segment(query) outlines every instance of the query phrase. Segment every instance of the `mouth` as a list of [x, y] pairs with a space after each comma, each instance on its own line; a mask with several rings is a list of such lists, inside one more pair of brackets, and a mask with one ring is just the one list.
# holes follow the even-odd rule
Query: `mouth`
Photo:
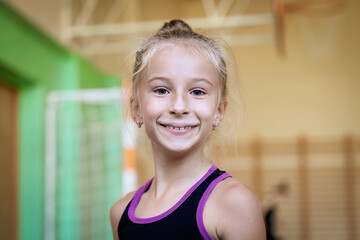
[[176, 126], [165, 124], [160, 124], [161, 126], [171, 130], [182, 131], [186, 130], [190, 130], [197, 127], [198, 125], [199, 124], [193, 125], [188, 125], [180, 126]]

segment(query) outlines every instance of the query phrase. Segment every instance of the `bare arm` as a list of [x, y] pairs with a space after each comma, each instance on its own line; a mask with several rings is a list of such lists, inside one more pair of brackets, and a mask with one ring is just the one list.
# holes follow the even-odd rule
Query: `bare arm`
[[113, 238], [115, 240], [119, 240], [117, 232], [117, 228], [121, 217], [128, 203], [129, 203], [133, 196], [135, 192], [130, 192], [132, 193], [128, 193], [126, 196], [114, 203], [110, 210], [110, 218], [112, 230]]
[[206, 228], [213, 239], [230, 240], [265, 240], [265, 228], [262, 213], [261, 204], [255, 195], [246, 187], [234, 179], [228, 178], [218, 184], [211, 194], [205, 206], [204, 213], [204, 221]]

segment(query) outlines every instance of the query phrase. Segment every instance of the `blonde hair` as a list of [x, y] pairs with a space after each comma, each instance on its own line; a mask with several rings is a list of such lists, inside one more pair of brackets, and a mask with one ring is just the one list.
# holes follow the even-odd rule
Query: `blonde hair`
[[132, 81], [133, 97], [135, 97], [137, 92], [138, 86], [143, 76], [143, 72], [154, 55], [167, 47], [179, 44], [183, 44], [195, 53], [204, 57], [212, 63], [216, 69], [220, 80], [221, 92], [222, 99], [225, 99], [227, 94], [227, 67], [225, 62], [226, 56], [226, 51], [217, 43], [212, 39], [203, 35], [194, 32], [188, 24], [181, 20], [171, 20], [170, 22], [166, 22], [160, 30], [154, 35], [142, 43], [136, 52], [135, 63], [133, 69]]

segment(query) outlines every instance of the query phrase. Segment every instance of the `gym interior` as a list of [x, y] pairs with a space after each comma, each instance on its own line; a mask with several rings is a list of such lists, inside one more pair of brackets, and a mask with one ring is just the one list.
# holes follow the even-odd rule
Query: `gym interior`
[[103, 1], [95, 0], [0, 0], [0, 202], [0, 239], [16, 240], [54, 239], [112, 239], [109, 217], [110, 206], [127, 192], [134, 190], [145, 183], [154, 174], [151, 150], [143, 128], [139, 130], [129, 117], [127, 105], [134, 53], [142, 40], [156, 31], [166, 21], [182, 18], [202, 33], [224, 40], [231, 52], [228, 104], [226, 116], [221, 126], [210, 137], [207, 153], [215, 164], [252, 189], [262, 202], [265, 210], [277, 207], [273, 221], [276, 235], [283, 240], [360, 240], [360, 27], [360, 0], [110, 0]]

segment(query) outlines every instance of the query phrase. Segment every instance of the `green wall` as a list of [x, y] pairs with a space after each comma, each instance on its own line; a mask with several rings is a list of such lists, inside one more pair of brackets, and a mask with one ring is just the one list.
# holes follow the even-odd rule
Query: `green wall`
[[116, 77], [106, 74], [96, 68], [88, 61], [62, 47], [31, 24], [5, 3], [0, 0], [0, 79], [17, 88], [19, 92], [19, 134], [18, 138], [19, 160], [19, 189], [18, 195], [19, 203], [19, 239], [39, 240], [44, 239], [44, 161], [45, 113], [46, 96], [49, 91], [56, 90], [91, 88], [99, 88], [119, 86], [120, 82]]

